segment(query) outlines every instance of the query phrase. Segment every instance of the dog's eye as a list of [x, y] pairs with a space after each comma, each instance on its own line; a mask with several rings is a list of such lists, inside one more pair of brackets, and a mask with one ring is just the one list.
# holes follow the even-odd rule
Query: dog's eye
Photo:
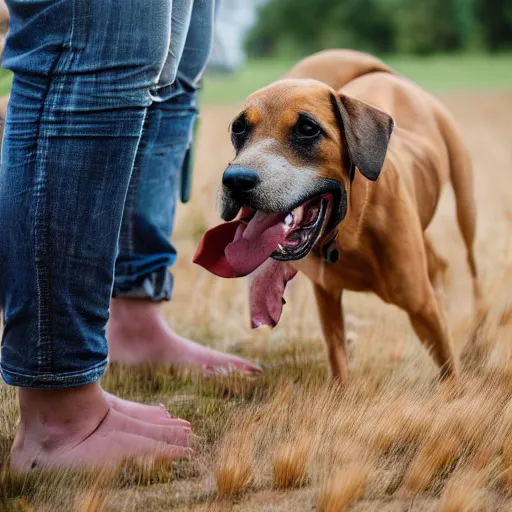
[[320, 127], [312, 121], [308, 119], [302, 118], [297, 122], [296, 128], [298, 135], [302, 137], [313, 137], [318, 135], [321, 131]]
[[244, 118], [240, 117], [240, 118], [236, 119], [232, 124], [231, 130], [233, 135], [242, 135], [247, 129], [247, 124]]

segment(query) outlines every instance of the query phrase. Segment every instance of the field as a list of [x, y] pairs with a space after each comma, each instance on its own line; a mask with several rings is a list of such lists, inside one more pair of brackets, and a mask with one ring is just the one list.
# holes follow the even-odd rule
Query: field
[[[193, 460], [175, 463], [172, 468], [141, 471], [126, 466], [119, 475], [39, 474], [26, 479], [12, 478], [4, 466], [0, 472], [0, 511], [155, 511], [180, 510], [203, 511], [359, 511], [504, 511], [512, 509], [512, 195], [512, 56], [435, 58], [423, 63], [405, 59], [389, 61], [440, 96], [454, 114], [473, 157], [478, 211], [477, 258], [491, 313], [473, 339], [469, 337], [472, 314], [471, 288], [462, 242], [456, 225], [452, 192], [447, 188], [430, 231], [440, 253], [450, 261], [449, 285], [441, 296], [462, 362], [462, 377], [456, 386], [439, 385], [433, 363], [412, 332], [405, 314], [369, 295], [347, 293], [344, 298], [352, 374], [350, 384], [341, 390], [329, 382], [324, 348], [309, 283], [299, 275], [290, 285], [283, 317], [277, 330], [250, 331], [246, 281], [215, 278], [190, 262], [202, 232], [218, 222], [215, 212], [215, 189], [231, 151], [226, 128], [245, 94], [279, 76], [286, 63], [257, 63], [233, 78], [213, 77], [205, 84], [191, 204], [180, 206], [174, 241], [179, 250], [174, 301], [165, 306], [169, 320], [179, 332], [214, 346], [258, 361], [265, 370], [253, 380], [232, 375], [205, 380], [194, 374], [159, 368], [130, 369], [111, 366], [102, 382], [107, 389], [126, 398], [166, 404], [171, 414], [189, 419], [194, 427], [197, 455]], [[6, 460], [17, 422], [15, 390], [0, 384], [0, 460]]]

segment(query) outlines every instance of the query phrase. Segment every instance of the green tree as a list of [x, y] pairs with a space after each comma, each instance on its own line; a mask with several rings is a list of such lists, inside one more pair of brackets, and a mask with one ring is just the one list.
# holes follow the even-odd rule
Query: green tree
[[512, 48], [512, 0], [477, 0], [477, 14], [480, 21], [482, 34], [484, 43], [489, 50], [494, 51]]
[[[258, 22], [248, 37], [247, 46], [249, 53], [253, 55], [286, 54], [296, 56], [304, 55], [324, 48], [347, 47], [377, 53], [401, 52], [419, 54], [465, 50], [471, 47], [477, 33], [483, 33], [479, 28], [475, 2], [480, 2], [480, 7], [489, 18], [488, 27], [496, 26], [494, 5], [486, 0], [272, 0], [261, 9]], [[509, 6], [508, 14], [499, 20], [505, 30], [512, 14], [510, 7], [512, 0], [495, 0], [499, 3]], [[507, 33], [512, 38], [512, 30]], [[500, 41], [506, 38], [501, 34]]]
[[273, 0], [262, 8], [259, 13], [259, 21], [249, 35], [247, 42], [247, 49], [251, 55], [286, 54], [302, 55], [330, 47], [352, 47], [374, 52], [386, 52], [391, 50], [390, 46], [392, 39], [391, 25], [381, 0]]
[[394, 47], [397, 52], [420, 54], [429, 54], [437, 52], [449, 52], [467, 49], [472, 38], [475, 23], [473, 0], [395, 0], [390, 3], [394, 12], [392, 19], [395, 42]]

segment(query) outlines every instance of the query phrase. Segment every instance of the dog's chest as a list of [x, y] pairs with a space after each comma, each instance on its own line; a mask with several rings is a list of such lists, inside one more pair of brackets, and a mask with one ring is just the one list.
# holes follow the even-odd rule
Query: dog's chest
[[300, 261], [294, 262], [294, 266], [314, 282], [327, 290], [338, 290], [342, 289], [354, 291], [376, 291], [379, 280], [376, 276], [377, 273], [370, 254], [364, 251], [348, 249], [339, 244], [336, 245], [339, 250], [339, 258], [337, 262], [333, 264], [326, 262], [321, 256], [315, 255], [311, 255], [305, 259]]
[[[373, 291], [375, 287], [375, 278], [376, 270], [373, 265], [371, 255], [367, 251], [353, 250], [340, 248], [340, 256], [338, 261], [335, 265], [331, 265], [338, 276], [339, 282], [343, 289], [355, 291]], [[327, 262], [323, 265], [329, 265]]]

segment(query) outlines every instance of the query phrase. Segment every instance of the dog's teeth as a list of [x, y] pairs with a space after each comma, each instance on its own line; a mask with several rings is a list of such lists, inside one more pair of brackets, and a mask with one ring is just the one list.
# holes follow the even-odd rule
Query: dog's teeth
[[282, 245], [278, 243], [277, 248], [279, 249], [277, 250], [283, 251], [284, 249]]
[[293, 215], [294, 214], [290, 213], [286, 216], [285, 220], [285, 224], [289, 226], [290, 225], [292, 224], [293, 220]]

